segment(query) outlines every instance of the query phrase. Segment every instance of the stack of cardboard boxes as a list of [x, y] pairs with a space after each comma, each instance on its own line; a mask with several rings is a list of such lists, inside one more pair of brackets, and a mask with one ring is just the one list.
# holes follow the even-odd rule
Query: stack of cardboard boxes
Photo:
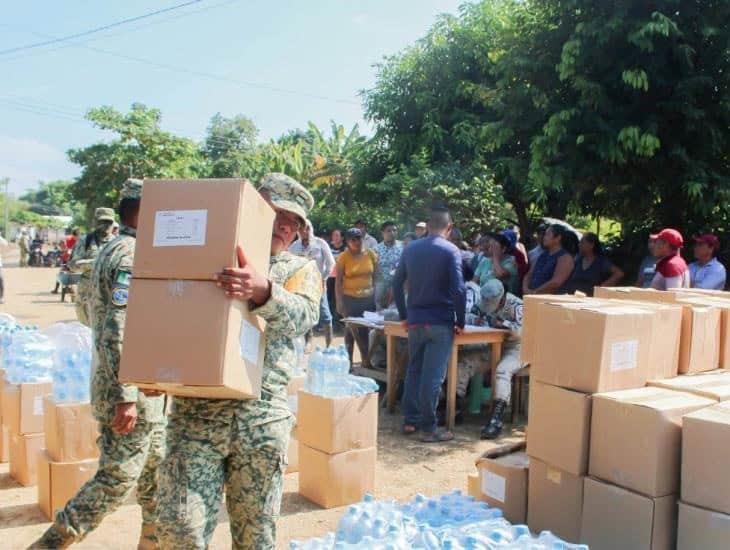
[[37, 454], [44, 447], [43, 406], [43, 398], [51, 392], [51, 382], [36, 383], [10, 384], [6, 382], [3, 387], [2, 398], [2, 422], [8, 432], [9, 448], [10, 475], [20, 484], [26, 486], [36, 485], [37, 480]]
[[96, 442], [98, 436], [97, 421], [93, 418], [90, 403], [55, 403], [51, 395], [44, 398], [44, 419], [45, 449], [40, 451], [37, 456], [38, 488], [38, 501], [42, 512], [51, 520], [55, 511], [63, 507], [66, 503], [96, 472], [99, 454]]
[[377, 448], [378, 394], [333, 398], [316, 395], [300, 390], [298, 396], [297, 430], [299, 469], [299, 494], [326, 509], [358, 502], [366, 493], [374, 491]]
[[5, 380], [4, 382], [5, 370], [0, 368], [0, 463], [6, 463], [9, 459], [9, 443], [10, 445], [9, 431], [2, 418], [2, 412], [3, 408], [2, 404], [3, 400], [3, 395]]
[[250, 265], [262, 273], [268, 273], [274, 212], [249, 182], [242, 179], [205, 180], [145, 180], [143, 191], [124, 341], [124, 350], [119, 375], [120, 381], [177, 395], [196, 397], [244, 399], [260, 396], [265, 341], [263, 320], [250, 312], [245, 302], [230, 299], [216, 286], [215, 277], [224, 267], [237, 266], [236, 246], [241, 246]]
[[287, 388], [288, 392], [288, 399], [290, 404], [290, 408], [294, 413], [295, 419], [295, 423], [292, 429], [287, 454], [287, 468], [285, 473], [295, 473], [299, 471], [299, 459], [298, 450], [297, 429], [296, 425], [298, 413], [298, 391], [303, 388], [305, 383], [305, 376], [296, 376], [291, 378]]

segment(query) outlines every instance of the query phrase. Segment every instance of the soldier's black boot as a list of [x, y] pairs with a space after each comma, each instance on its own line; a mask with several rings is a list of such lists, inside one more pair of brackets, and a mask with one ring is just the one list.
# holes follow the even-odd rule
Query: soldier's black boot
[[493, 440], [499, 437], [502, 431], [503, 425], [503, 418], [505, 410], [507, 406], [507, 402], [503, 400], [496, 400], [490, 421], [481, 431], [481, 439]]

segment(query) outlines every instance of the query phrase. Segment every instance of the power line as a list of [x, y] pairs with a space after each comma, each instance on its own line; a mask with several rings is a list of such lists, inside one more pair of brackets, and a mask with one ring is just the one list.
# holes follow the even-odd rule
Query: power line
[[7, 49], [5, 50], [0, 50], [0, 55], [6, 55], [12, 53], [33, 49], [71, 40], [97, 33], [113, 28], [172, 11], [201, 2], [203, 0], [190, 0], [190, 1], [151, 12], [141, 15], [125, 19], [105, 25], [63, 37], [55, 38], [39, 42]]

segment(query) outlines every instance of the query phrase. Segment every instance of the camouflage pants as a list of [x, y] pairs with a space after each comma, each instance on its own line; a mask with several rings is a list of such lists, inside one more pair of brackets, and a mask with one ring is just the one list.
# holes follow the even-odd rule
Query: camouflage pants
[[94, 477], [86, 483], [56, 516], [54, 526], [60, 532], [77, 540], [81, 540], [98, 526], [106, 515], [111, 513], [124, 503], [132, 490], [137, 489], [137, 501], [142, 509], [143, 524], [154, 525], [157, 520], [156, 507], [157, 477], [158, 466], [164, 457], [165, 441], [165, 427], [163, 423], [138, 422], [133, 431], [126, 435], [115, 434], [105, 423], [100, 426], [101, 435], [98, 440], [100, 451], [99, 467]]
[[225, 487], [226, 502], [232, 539], [232, 548], [262, 550], [275, 548], [276, 524], [280, 508], [286, 456], [282, 450], [288, 445], [289, 421], [283, 421], [282, 436], [259, 446], [235, 428], [237, 420], [229, 415], [218, 415], [206, 418], [184, 414], [173, 409], [169, 421], [167, 446], [168, 453], [160, 472], [158, 513], [159, 517], [158, 536], [161, 549], [180, 550], [207, 548], [217, 523], [222, 495]]

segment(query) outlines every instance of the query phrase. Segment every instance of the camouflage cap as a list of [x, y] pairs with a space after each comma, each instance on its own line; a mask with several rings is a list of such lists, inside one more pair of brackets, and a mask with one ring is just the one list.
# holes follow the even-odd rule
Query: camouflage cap
[[143, 180], [131, 178], [125, 181], [122, 187], [121, 194], [121, 199], [135, 199], [139, 200], [141, 197], [143, 184]]
[[489, 314], [496, 312], [505, 294], [505, 288], [502, 282], [498, 279], [490, 279], [482, 285], [480, 290], [481, 298], [481, 304], [480, 306], [483, 312]]
[[298, 182], [292, 178], [282, 173], [271, 173], [264, 176], [260, 185], [260, 192], [269, 199], [276, 208], [296, 214], [304, 220], [307, 220], [309, 211], [314, 207], [314, 200], [310, 192]]
[[100, 207], [101, 208], [96, 208], [94, 216], [96, 222], [107, 221], [114, 222], [115, 218], [114, 217], [114, 210], [110, 208]]

